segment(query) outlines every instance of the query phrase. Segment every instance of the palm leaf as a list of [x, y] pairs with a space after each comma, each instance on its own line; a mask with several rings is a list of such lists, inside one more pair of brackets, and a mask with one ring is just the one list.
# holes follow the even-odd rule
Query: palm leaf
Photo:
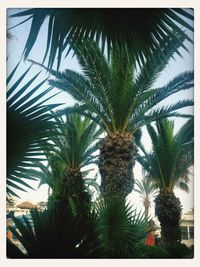
[[22, 222], [19, 218], [14, 218], [16, 230], [13, 226], [9, 228], [15, 236], [25, 248], [28, 254], [24, 254], [18, 249], [13, 249], [14, 244], [10, 242], [8, 243], [7, 250], [8, 257], [13, 258], [21, 257], [24, 258], [89, 258], [102, 257], [103, 253], [103, 250], [95, 232], [94, 227], [94, 220], [91, 214], [90, 220], [82, 220], [82, 217], [70, 215], [66, 216], [64, 214], [63, 218], [58, 218], [53, 212], [49, 211], [40, 212], [32, 208], [31, 213], [32, 224], [27, 219], [24, 215]]
[[135, 210], [132, 210], [132, 207], [119, 198], [110, 198], [112, 199], [101, 200], [97, 203], [96, 207], [96, 211], [98, 215], [97, 228], [99, 234], [104, 246], [108, 252], [108, 258], [137, 258], [141, 254], [141, 250], [144, 245], [144, 241], [148, 234], [148, 220], [143, 217], [143, 215], [137, 214]]
[[[43, 63], [49, 55], [48, 66], [51, 69], [58, 54], [57, 67], [59, 67], [63, 52], [69, 53], [72, 47], [67, 45], [81, 42], [83, 38], [93, 40], [100, 44], [103, 51], [106, 47], [109, 56], [112, 44], [117, 44], [121, 48], [126, 46], [138, 63], [143, 62], [145, 58], [148, 58], [151, 50], [159, 50], [159, 43], [167, 37], [174, 38], [174, 48], [178, 40], [178, 36], [180, 36], [192, 42], [192, 41], [185, 32], [185, 29], [193, 32], [193, 28], [190, 23], [193, 19], [192, 11], [188, 9], [172, 8], [125, 8], [121, 9], [117, 8], [93, 8], [87, 9], [75, 8], [67, 8], [63, 9], [55, 8], [33, 8], [15, 14], [10, 17], [27, 17], [19, 25], [28, 20], [32, 22], [28, 38], [24, 50], [24, 56], [27, 58], [35, 43], [41, 27], [46, 19], [48, 24], [46, 48]], [[186, 49], [182, 42], [182, 47]]]
[[[52, 85], [71, 94], [75, 100], [79, 101], [81, 104], [77, 111], [89, 117], [98, 123], [108, 132], [117, 130], [120, 131], [135, 131], [140, 127], [154, 120], [170, 116], [183, 116], [179, 113], [173, 111], [189, 106], [194, 104], [192, 100], [184, 100], [168, 107], [163, 107], [154, 111], [154, 107], [164, 99], [182, 90], [187, 90], [193, 88], [193, 72], [186, 72], [181, 74], [176, 77], [165, 86], [157, 89], [149, 88], [152, 84], [152, 78], [154, 75], [153, 82], [175, 51], [171, 46], [173, 40], [169, 40], [167, 44], [160, 47], [165, 51], [167, 58], [165, 62], [157, 61], [157, 64], [152, 64], [151, 59], [144, 63], [144, 70], [146, 69], [146, 65], [152, 67], [146, 77], [143, 70], [139, 79], [134, 80], [134, 62], [127, 50], [123, 48], [120, 52], [118, 46], [114, 46], [111, 52], [112, 56], [111, 61], [107, 60], [95, 43], [89, 43], [85, 46], [84, 42], [82, 42], [74, 48], [76, 54], [83, 69], [83, 76], [73, 71], [69, 70], [62, 72], [56, 72], [39, 64], [52, 74], [57, 79], [48, 81]], [[156, 56], [159, 56], [159, 53], [155, 52]]]
[[[47, 164], [43, 164], [40, 162], [36, 163], [28, 170], [28, 174], [30, 178], [36, 179], [40, 180], [39, 187], [44, 184], [47, 184], [52, 191], [52, 195], [59, 190], [61, 182], [63, 179], [65, 171], [72, 170], [81, 170], [82, 176], [83, 176], [85, 185], [90, 182], [86, 179], [85, 181], [85, 176], [88, 175], [90, 170], [84, 171], [82, 169], [90, 164], [94, 163], [97, 157], [93, 155], [99, 147], [99, 137], [103, 130], [99, 128], [96, 123], [91, 121], [89, 118], [82, 116], [75, 112], [69, 114], [65, 110], [60, 117], [60, 112], [52, 112], [52, 116], [53, 116], [57, 124], [57, 128], [52, 130], [49, 136], [49, 142], [50, 149], [46, 149], [46, 144], [42, 147], [44, 155], [46, 156]], [[33, 169], [33, 167], [39, 168], [39, 170]], [[75, 110], [77, 106], [76, 104]]]
[[31, 215], [32, 223], [24, 216], [22, 221], [14, 217], [15, 227], [10, 227], [11, 231], [24, 247], [28, 254], [23, 254], [20, 250], [16, 248], [12, 242], [8, 242], [7, 251], [8, 257], [12, 258], [16, 258], [20, 257], [25, 258], [128, 258], [134, 258], [141, 257], [141, 250], [144, 246], [144, 242], [149, 232], [149, 226], [148, 219], [145, 219], [143, 215], [139, 214], [132, 210], [130, 205], [126, 204], [119, 199], [109, 200], [105, 202], [99, 201], [97, 205], [94, 207], [94, 211], [89, 214], [83, 219], [76, 210], [77, 206], [71, 206], [71, 211], [68, 215], [58, 216], [50, 210], [39, 212], [35, 209], [31, 209]]
[[[7, 94], [7, 174], [8, 194], [12, 194], [14, 191], [9, 189], [11, 188], [25, 191], [22, 186], [26, 188], [31, 188], [28, 184], [29, 177], [20, 175], [21, 171], [25, 174], [30, 162], [40, 160], [44, 155], [40, 150], [40, 145], [48, 139], [50, 131], [57, 125], [53, 122], [50, 112], [53, 108], [58, 107], [60, 104], [49, 105], [44, 103], [55, 95], [48, 96], [48, 94], [52, 89], [52, 87], [47, 89], [41, 93], [37, 92], [44, 84], [46, 80], [44, 80], [36, 85], [33, 85], [37, 78], [39, 73], [25, 83], [22, 87], [21, 84], [26, 78], [30, 68], [23, 72], [14, 84], [10, 86], [10, 84], [14, 78], [16, 70], [18, 69], [19, 63], [17, 65], [8, 77], [7, 82], [8, 89]], [[27, 182], [23, 181], [23, 178], [27, 180]]]
[[194, 152], [193, 141], [194, 143], [194, 136], [193, 117], [181, 127], [177, 134], [174, 134], [174, 123], [166, 119], [161, 120], [156, 122], [156, 126], [155, 128], [151, 125], [147, 126], [148, 133], [151, 139], [152, 145], [152, 151], [148, 152], [143, 149], [144, 155], [145, 156], [137, 157], [137, 160], [147, 172], [151, 176], [151, 180], [154, 182], [155, 186], [163, 190], [164, 189], [173, 191], [174, 186], [177, 186], [186, 191], [188, 191], [188, 183], [189, 181], [188, 176], [189, 172], [188, 168], [193, 164], [193, 157], [191, 156]]
[[144, 197], [148, 197], [149, 198], [150, 196], [155, 194], [156, 193], [156, 189], [154, 184], [152, 183], [154, 182], [147, 181], [149, 180], [145, 177], [140, 181], [136, 179], [135, 184], [137, 187], [133, 189]]

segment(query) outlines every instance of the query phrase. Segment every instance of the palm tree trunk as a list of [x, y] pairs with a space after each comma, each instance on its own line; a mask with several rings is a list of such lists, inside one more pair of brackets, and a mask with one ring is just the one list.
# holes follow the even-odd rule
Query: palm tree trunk
[[81, 171], [78, 169], [71, 169], [65, 171], [62, 181], [60, 183], [59, 187], [56, 191], [54, 195], [55, 204], [55, 208], [58, 212], [62, 212], [63, 213], [66, 209], [68, 212], [69, 201], [71, 200], [73, 201], [78, 212], [82, 212], [83, 213], [87, 212], [90, 204], [90, 198], [89, 194], [85, 190], [84, 182], [83, 179]]
[[136, 152], [136, 148], [133, 142], [133, 137], [130, 133], [124, 134], [116, 133], [118, 134], [110, 134], [104, 139], [100, 148], [99, 165], [99, 169], [101, 176], [101, 192], [104, 197], [109, 196], [120, 196], [124, 198], [133, 190], [134, 182], [133, 171], [133, 167], [135, 162], [134, 160], [134, 156]]
[[149, 213], [149, 207], [145, 207], [145, 218], [147, 218]]
[[173, 192], [160, 192], [160, 194], [156, 197], [155, 202], [155, 214], [158, 218], [160, 222], [161, 228], [161, 240], [164, 245], [170, 245], [176, 242], [181, 240], [180, 224], [181, 214], [182, 209], [181, 204], [179, 198], [176, 197]]
[[147, 218], [149, 214], [150, 202], [148, 198], [145, 198], [143, 203], [145, 211], [144, 210], [145, 218]]

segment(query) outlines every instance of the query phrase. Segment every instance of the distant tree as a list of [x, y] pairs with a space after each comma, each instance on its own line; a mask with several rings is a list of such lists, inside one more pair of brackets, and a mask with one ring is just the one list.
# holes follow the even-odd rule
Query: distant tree
[[149, 181], [147, 177], [143, 177], [141, 181], [137, 179], [136, 181], [135, 179], [135, 186], [134, 191], [138, 192], [139, 193], [141, 198], [142, 198], [143, 204], [145, 211], [145, 217], [148, 217], [149, 213], [149, 209], [151, 206], [151, 197], [155, 196], [156, 192], [157, 194], [157, 189], [155, 185], [152, 181]]

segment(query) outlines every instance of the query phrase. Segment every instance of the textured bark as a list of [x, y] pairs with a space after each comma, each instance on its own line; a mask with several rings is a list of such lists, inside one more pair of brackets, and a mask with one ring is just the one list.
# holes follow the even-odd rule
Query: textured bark
[[55, 193], [54, 196], [55, 207], [57, 211], [62, 212], [65, 210], [68, 210], [68, 206], [69, 202], [70, 199], [74, 201], [75, 204], [78, 211], [84, 213], [88, 211], [88, 208], [90, 204], [90, 198], [89, 194], [85, 190], [83, 178], [81, 173], [79, 169], [70, 169], [65, 171], [64, 175], [62, 180], [58, 186], [58, 188]]
[[181, 240], [180, 224], [181, 214], [182, 209], [180, 201], [174, 194], [175, 193], [164, 192], [160, 192], [160, 194], [156, 197], [155, 202], [155, 214], [158, 218], [160, 222], [161, 228], [161, 240], [164, 245], [170, 245], [176, 242]]
[[134, 156], [137, 150], [133, 142], [133, 136], [130, 134], [123, 134], [117, 133], [119, 134], [110, 134], [104, 139], [100, 148], [99, 165], [99, 169], [101, 176], [101, 191], [104, 197], [108, 196], [114, 196], [116, 195], [125, 198], [128, 194], [132, 192], [134, 184], [133, 170], [134, 162], [135, 164]]

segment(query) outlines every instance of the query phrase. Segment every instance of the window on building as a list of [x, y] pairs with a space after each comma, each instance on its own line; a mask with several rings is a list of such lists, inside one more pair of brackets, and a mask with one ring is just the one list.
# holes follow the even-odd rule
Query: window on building
[[188, 234], [187, 227], [182, 226], [181, 229], [181, 236], [182, 240], [188, 240]]
[[189, 227], [190, 239], [194, 239], [194, 227], [192, 226]]

